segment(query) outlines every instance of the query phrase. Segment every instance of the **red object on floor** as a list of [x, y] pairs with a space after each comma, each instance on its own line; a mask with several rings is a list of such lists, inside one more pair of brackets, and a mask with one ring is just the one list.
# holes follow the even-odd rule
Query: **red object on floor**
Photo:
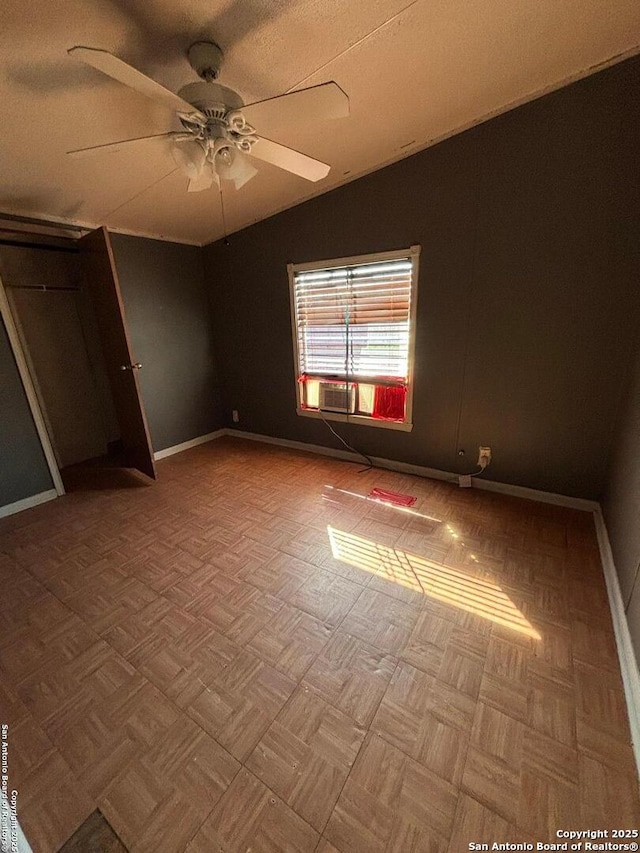
[[413, 506], [416, 502], [417, 498], [414, 496], [398, 493], [378, 488], [374, 488], [369, 494], [368, 497], [372, 499], [401, 506], [408, 507]]

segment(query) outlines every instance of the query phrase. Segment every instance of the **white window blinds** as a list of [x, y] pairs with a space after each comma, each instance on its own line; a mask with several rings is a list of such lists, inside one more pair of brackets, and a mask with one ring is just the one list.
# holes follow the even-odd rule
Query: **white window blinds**
[[408, 380], [413, 263], [411, 255], [404, 258], [350, 264], [338, 267], [293, 272], [294, 301], [299, 363], [300, 375], [395, 379], [403, 381]]

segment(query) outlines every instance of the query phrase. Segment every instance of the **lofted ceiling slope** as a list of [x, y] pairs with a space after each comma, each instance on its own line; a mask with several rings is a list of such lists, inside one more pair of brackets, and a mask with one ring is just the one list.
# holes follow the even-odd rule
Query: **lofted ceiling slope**
[[226, 52], [220, 82], [240, 91], [246, 103], [334, 79], [350, 96], [351, 116], [331, 122], [270, 123], [261, 133], [333, 165], [329, 175], [316, 185], [263, 163], [257, 176], [237, 192], [229, 182], [224, 183], [225, 228], [229, 233], [413, 153], [430, 144], [606, 64], [637, 52], [640, 41], [640, 4], [635, 0], [464, 0], [355, 0], [138, 0], [65, 0], [64, 4], [41, 0], [2, 0], [0, 100], [5, 113], [0, 138], [0, 211], [91, 225], [107, 224], [111, 229], [201, 245], [222, 236], [224, 227], [218, 190], [187, 194], [185, 177], [177, 170], [167, 142], [74, 160], [65, 151], [179, 128], [178, 119], [168, 110], [66, 55], [69, 47], [82, 44], [111, 51], [174, 91], [197, 78], [186, 60], [187, 47], [198, 39], [214, 39]]

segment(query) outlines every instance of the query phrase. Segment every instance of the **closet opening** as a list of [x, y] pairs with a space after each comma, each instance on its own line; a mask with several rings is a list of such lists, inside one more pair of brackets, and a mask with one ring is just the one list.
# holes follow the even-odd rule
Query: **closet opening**
[[0, 246], [0, 276], [21, 352], [65, 491], [92, 488], [117, 488], [147, 485], [155, 475], [151, 445], [114, 262], [106, 229], [101, 229], [77, 240], [57, 240], [55, 244], [4, 242]]

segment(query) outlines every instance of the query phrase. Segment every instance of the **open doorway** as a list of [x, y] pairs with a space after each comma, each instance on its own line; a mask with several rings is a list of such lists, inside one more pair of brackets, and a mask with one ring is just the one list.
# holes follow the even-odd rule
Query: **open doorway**
[[0, 272], [19, 347], [53, 455], [66, 490], [120, 487], [148, 483], [155, 474], [152, 450], [130, 346], [115, 268], [106, 230], [102, 229], [63, 247], [42, 245], [0, 245]]

